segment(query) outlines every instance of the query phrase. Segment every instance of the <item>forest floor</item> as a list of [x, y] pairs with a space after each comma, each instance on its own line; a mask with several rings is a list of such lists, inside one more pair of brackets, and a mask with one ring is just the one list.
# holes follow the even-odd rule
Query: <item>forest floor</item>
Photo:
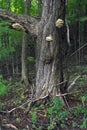
[[[4, 110], [2, 111], [0, 111], [0, 119], [2, 123], [2, 129], [0, 130], [87, 130], [87, 90], [87, 77], [84, 73], [83, 76], [83, 77], [79, 79], [75, 85], [76, 86], [74, 90], [73, 90], [71, 94], [67, 95], [67, 99], [66, 106], [62, 108], [62, 112], [63, 110], [65, 113], [65, 115], [67, 115], [67, 111], [69, 112], [68, 115], [69, 116], [61, 116], [61, 120], [58, 120], [58, 123], [57, 121], [57, 117], [55, 117], [55, 113], [53, 113], [53, 108], [51, 103], [51, 105], [47, 103], [46, 105], [42, 104], [38, 107], [33, 106], [30, 111], [26, 114], [26, 112], [25, 111], [28, 106], [28, 101], [31, 97], [31, 92], [29, 88], [24, 86], [19, 82], [15, 82], [12, 86], [9, 92], [5, 96], [0, 98], [0, 110]], [[73, 75], [71, 78], [73, 82], [74, 77], [81, 73], [78, 72], [77, 74], [74, 69]], [[63, 114], [59, 108], [60, 113]], [[48, 114], [47, 112], [48, 110]], [[52, 124], [53, 122], [53, 126]]]

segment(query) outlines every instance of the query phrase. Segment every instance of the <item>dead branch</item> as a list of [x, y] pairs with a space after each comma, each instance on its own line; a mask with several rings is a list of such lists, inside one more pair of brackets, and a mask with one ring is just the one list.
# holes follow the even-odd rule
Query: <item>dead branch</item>
[[67, 91], [68, 92], [71, 90], [76, 83], [76, 82], [80, 77], [81, 76], [77, 76], [72, 83], [68, 86]]
[[77, 53], [78, 52], [86, 46], [87, 46], [87, 43], [86, 43], [78, 49], [70, 55], [70, 57]]
[[0, 16], [1, 18], [6, 20], [10, 20], [11, 22], [18, 23], [22, 26], [25, 27], [23, 28], [27, 30], [25, 31], [27, 31], [32, 35], [37, 35], [38, 29], [38, 23], [39, 21], [33, 17], [24, 15], [17, 14], [10, 12], [6, 10], [0, 9]]

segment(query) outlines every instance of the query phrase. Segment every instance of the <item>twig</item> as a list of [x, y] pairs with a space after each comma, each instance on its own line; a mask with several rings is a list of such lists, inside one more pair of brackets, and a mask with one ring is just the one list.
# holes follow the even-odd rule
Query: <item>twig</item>
[[67, 82], [67, 80], [64, 80], [64, 81], [54, 85], [52, 86], [58, 86], [62, 84]]
[[[85, 90], [82, 91], [81, 89], [80, 91], [72, 92], [70, 92], [62, 94], [61, 93], [56, 95], [57, 97], [61, 97], [73, 94], [78, 93], [80, 93], [84, 91]], [[87, 89], [86, 88], [86, 90], [87, 90]]]
[[69, 56], [71, 57], [72, 56], [82, 49], [86, 46], [87, 46], [87, 44], [86, 42], [83, 46], [78, 49], [73, 53]]

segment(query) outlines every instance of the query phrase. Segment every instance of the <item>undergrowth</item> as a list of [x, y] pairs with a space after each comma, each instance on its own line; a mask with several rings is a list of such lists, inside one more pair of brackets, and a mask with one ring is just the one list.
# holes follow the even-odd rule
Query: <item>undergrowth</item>
[[8, 92], [10, 89], [11, 84], [10, 81], [7, 81], [3, 80], [3, 78], [1, 74], [0, 77], [0, 97], [5, 96]]
[[47, 126], [45, 126], [47, 130], [55, 130], [57, 128], [64, 128], [66, 129], [69, 125], [73, 128], [78, 128], [78, 127], [82, 129], [87, 128], [87, 108], [84, 106], [79, 104], [75, 107], [67, 110], [64, 108], [64, 105], [58, 97], [56, 97], [52, 100], [54, 101], [50, 103], [49, 106], [46, 107], [46, 106], [42, 104], [40, 107], [33, 107], [29, 114], [31, 115], [32, 127], [32, 129], [39, 130], [40, 128], [40, 130], [44, 129], [44, 125], [39, 126], [37, 125], [39, 121], [38, 118], [39, 120], [38, 115], [38, 111], [40, 110], [44, 111], [44, 114], [42, 115], [44, 120], [45, 117], [48, 121]]
[[[50, 102], [46, 104], [42, 104], [38, 107], [33, 106], [31, 110], [30, 110], [28, 114], [30, 117], [31, 122], [31, 126], [32, 130], [43, 130], [45, 127], [48, 130], [54, 130], [58, 128], [62, 129], [60, 128], [66, 129], [68, 125], [69, 126], [72, 126], [70, 127], [75, 128], [79, 127], [81, 129], [87, 129], [87, 97], [87, 93], [86, 90], [83, 94], [79, 95], [80, 103], [81, 104], [77, 103], [79, 104], [73, 108], [67, 109], [65, 108], [64, 104], [58, 97], [54, 97], [54, 99]], [[3, 79], [2, 75], [0, 75], [0, 97], [6, 96], [8, 93], [9, 92], [12, 90], [17, 93], [14, 95], [13, 99], [15, 107], [16, 105], [17, 107], [20, 103], [19, 102], [20, 100], [22, 105], [22, 101], [25, 100], [26, 96], [24, 93], [24, 89], [26, 89], [21, 86], [19, 82], [15, 84], [17, 85], [14, 88], [11, 84], [11, 80], [10, 79], [6, 81], [4, 80]], [[79, 88], [83, 88], [84, 79], [82, 76], [79, 80], [79, 83], [81, 83]], [[16, 121], [20, 123], [22, 119], [19, 116], [18, 118], [17, 116]], [[4, 102], [2, 103], [0, 99], [0, 109], [2, 109], [1, 106], [2, 106]], [[76, 89], [75, 90], [76, 92]]]

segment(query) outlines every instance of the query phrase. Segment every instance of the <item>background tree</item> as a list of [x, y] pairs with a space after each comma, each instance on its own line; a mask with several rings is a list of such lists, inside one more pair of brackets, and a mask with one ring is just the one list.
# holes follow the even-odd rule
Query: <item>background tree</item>
[[[28, 44], [29, 40], [29, 34], [25, 32], [23, 32], [23, 36], [22, 47], [22, 82], [24, 82], [27, 87], [29, 84], [29, 80], [27, 79], [29, 79], [28, 75], [29, 77], [28, 72], [28, 66], [27, 61], [28, 63], [27, 58], [28, 57], [27, 54], [28, 50], [28, 46], [29, 42]], [[26, 0], [25, 5], [25, 14], [27, 15], [31, 14], [29, 12], [30, 8], [31, 0]]]

